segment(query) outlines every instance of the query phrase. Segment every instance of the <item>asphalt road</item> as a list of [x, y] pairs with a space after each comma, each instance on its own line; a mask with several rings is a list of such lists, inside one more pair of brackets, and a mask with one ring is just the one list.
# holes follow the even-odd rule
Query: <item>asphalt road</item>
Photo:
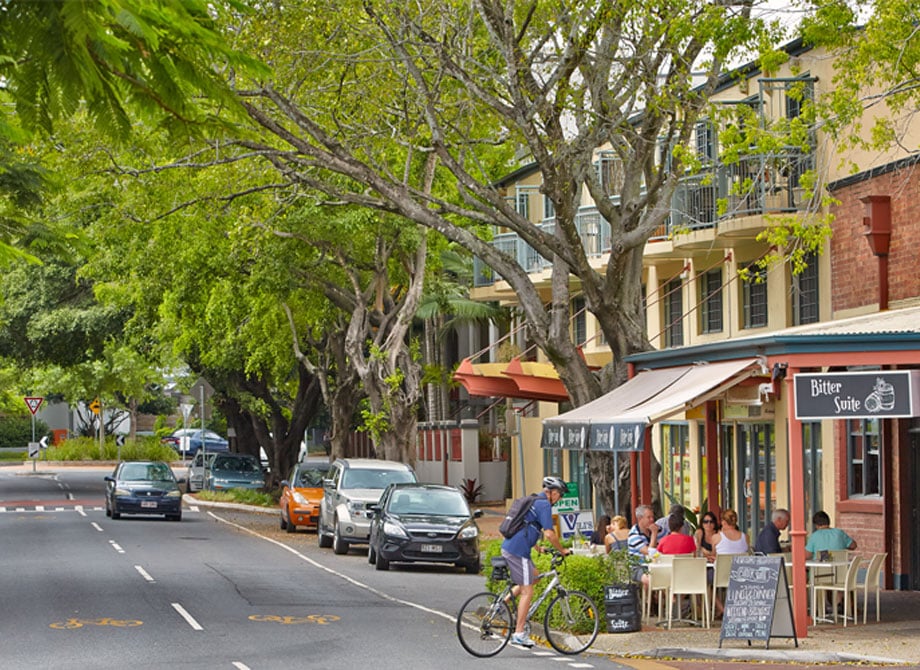
[[67, 668], [100, 670], [107, 668], [229, 668], [259, 670], [278, 668], [481, 668], [485, 662], [496, 668], [623, 668], [618, 663], [600, 657], [561, 657], [545, 647], [530, 651], [508, 647], [499, 657], [486, 662], [469, 656], [456, 641], [452, 616], [465, 597], [483, 588], [483, 578], [448, 569], [414, 566], [383, 572], [375, 571], [360, 548], [342, 557], [317, 547], [315, 534], [302, 532], [292, 535], [280, 531], [276, 516], [186, 506], [181, 523], [152, 518], [125, 517], [116, 521], [104, 516], [102, 479], [109, 469], [32, 473], [0, 468], [0, 571], [4, 606], [0, 612], [3, 669]]

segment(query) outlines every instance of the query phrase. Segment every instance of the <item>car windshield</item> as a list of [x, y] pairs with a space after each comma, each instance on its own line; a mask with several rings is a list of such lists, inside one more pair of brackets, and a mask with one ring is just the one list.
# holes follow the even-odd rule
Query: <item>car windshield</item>
[[412, 472], [407, 470], [399, 470], [352, 469], [344, 471], [341, 489], [383, 489], [391, 483], [412, 483], [416, 481]]
[[171, 481], [174, 477], [166, 464], [153, 464], [133, 463], [123, 465], [120, 479], [127, 481]]
[[391, 499], [388, 509], [393, 514], [430, 514], [448, 516], [459, 516], [466, 517], [470, 516], [468, 507], [461, 493], [447, 490], [408, 489], [396, 491]]
[[258, 472], [259, 469], [253, 460], [248, 459], [223, 456], [214, 459], [212, 465], [212, 469], [216, 471], [254, 472]]
[[319, 469], [301, 469], [296, 485], [296, 486], [308, 488], [317, 488], [322, 487], [322, 482], [325, 475], [325, 470]]

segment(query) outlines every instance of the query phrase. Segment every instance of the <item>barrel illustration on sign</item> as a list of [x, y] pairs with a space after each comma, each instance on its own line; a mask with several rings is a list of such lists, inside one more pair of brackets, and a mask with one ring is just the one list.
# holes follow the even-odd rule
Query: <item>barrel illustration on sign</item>
[[746, 639], [749, 645], [755, 639], [766, 641], [767, 649], [771, 637], [793, 637], [797, 648], [798, 642], [794, 627], [784, 564], [782, 557], [754, 556], [734, 556], [732, 563], [724, 608], [723, 619], [720, 635], [720, 647], [724, 638]]

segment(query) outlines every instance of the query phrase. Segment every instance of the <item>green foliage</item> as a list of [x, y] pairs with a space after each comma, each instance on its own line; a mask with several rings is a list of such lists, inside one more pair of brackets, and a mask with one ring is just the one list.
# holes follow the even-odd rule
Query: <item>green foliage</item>
[[[32, 440], [32, 416], [5, 416], [0, 418], [0, 448], [21, 448], [25, 449]], [[35, 420], [35, 440], [39, 440], [44, 436], [50, 436], [50, 429], [42, 420]]]
[[[107, 438], [101, 450], [98, 440], [88, 437], [79, 437], [66, 440], [62, 444], [44, 451], [42, 459], [50, 461], [115, 461], [119, 454], [119, 449], [115, 443], [114, 437]], [[179, 460], [178, 454], [170, 448], [160, 443], [158, 437], [146, 436], [132, 440], [127, 440], [125, 445], [120, 448], [120, 455], [122, 460], [157, 460], [168, 462]]]
[[468, 503], [474, 503], [480, 496], [483, 490], [483, 485], [477, 484], [477, 480], [474, 478], [465, 478], [459, 487]]
[[226, 491], [205, 491], [196, 492], [195, 496], [202, 500], [221, 502], [228, 502], [252, 505], [266, 507], [277, 507], [280, 497], [280, 491], [269, 492], [269, 493], [248, 489], [231, 489]]

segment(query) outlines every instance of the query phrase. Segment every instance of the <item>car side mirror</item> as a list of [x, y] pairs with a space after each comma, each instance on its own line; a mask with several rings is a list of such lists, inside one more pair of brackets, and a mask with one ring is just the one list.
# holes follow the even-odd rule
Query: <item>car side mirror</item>
[[376, 514], [380, 513], [382, 509], [382, 507], [378, 504], [373, 504], [375, 505], [370, 505], [366, 508], [370, 511]]
[[479, 518], [483, 516], [483, 510], [479, 509], [475, 509], [472, 514], [473, 518]]
[[323, 488], [329, 490], [334, 490], [334, 480], [330, 479], [323, 479]]
[[104, 481], [114, 483], [115, 481], [114, 477], [110, 476], [105, 476], [104, 479]]

